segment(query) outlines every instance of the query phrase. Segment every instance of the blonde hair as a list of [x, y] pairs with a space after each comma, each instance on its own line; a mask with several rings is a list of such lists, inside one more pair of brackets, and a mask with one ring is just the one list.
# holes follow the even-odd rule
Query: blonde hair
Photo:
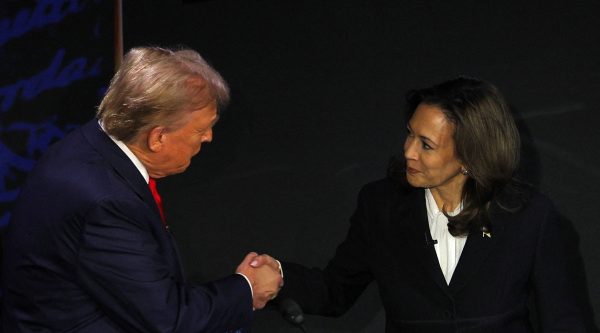
[[107, 133], [129, 144], [141, 131], [158, 126], [177, 127], [185, 113], [200, 109], [215, 101], [220, 108], [229, 102], [229, 89], [224, 79], [196, 51], [189, 49], [174, 50], [157, 47], [141, 47], [131, 49], [125, 56], [120, 68], [114, 76], [97, 112], [97, 116]]

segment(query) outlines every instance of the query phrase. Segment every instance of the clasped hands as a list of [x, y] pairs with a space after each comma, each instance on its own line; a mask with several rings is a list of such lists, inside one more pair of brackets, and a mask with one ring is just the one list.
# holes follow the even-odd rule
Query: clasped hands
[[249, 252], [236, 269], [236, 273], [243, 274], [249, 281], [252, 287], [253, 295], [253, 307], [256, 309], [262, 309], [266, 303], [276, 297], [279, 291], [283, 286], [283, 277], [280, 268], [280, 263], [268, 255], [264, 254], [259, 255], [254, 252]]

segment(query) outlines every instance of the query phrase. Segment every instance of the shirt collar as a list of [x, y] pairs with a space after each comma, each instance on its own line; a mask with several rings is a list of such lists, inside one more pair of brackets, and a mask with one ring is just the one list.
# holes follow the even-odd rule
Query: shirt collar
[[135, 166], [144, 178], [147, 184], [149, 181], [149, 175], [145, 167], [137, 157], [128, 147], [124, 142], [119, 140], [107, 133], [104, 129], [102, 122], [99, 120], [98, 122], [101, 128], [119, 148], [122, 150]]

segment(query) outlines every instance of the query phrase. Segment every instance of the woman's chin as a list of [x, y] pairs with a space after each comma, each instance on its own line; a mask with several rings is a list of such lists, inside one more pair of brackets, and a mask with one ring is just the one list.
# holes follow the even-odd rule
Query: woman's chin
[[409, 185], [413, 186], [414, 187], [423, 187], [421, 183], [421, 182], [418, 181], [415, 176], [408, 173], [406, 175], [406, 179]]

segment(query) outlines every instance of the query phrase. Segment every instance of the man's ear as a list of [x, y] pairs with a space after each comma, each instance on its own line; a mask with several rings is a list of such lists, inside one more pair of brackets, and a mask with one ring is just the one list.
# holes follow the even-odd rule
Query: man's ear
[[149, 150], [153, 152], [159, 152], [163, 149], [163, 145], [166, 138], [165, 136], [166, 132], [164, 127], [159, 126], [153, 128], [148, 132], [147, 137], [147, 145]]

